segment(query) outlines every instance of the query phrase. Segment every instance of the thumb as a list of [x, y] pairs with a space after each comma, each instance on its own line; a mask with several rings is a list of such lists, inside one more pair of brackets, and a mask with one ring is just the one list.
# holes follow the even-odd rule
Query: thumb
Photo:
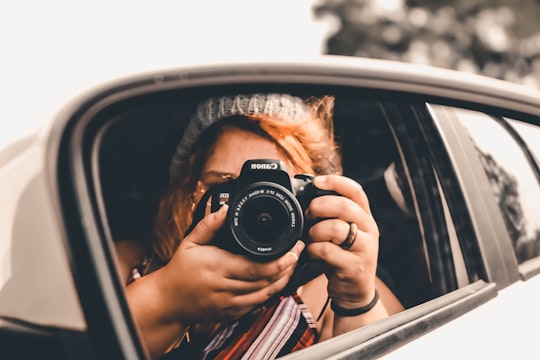
[[218, 211], [210, 214], [206, 216], [197, 224], [193, 230], [184, 240], [198, 245], [208, 245], [211, 241], [219, 229], [221, 228], [225, 221], [228, 209], [228, 205], [223, 205]]

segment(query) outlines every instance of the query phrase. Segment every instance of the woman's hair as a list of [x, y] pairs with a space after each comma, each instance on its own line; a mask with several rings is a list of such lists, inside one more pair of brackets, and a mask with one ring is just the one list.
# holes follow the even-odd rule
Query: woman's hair
[[201, 135], [189, 156], [175, 165], [175, 171], [183, 176], [177, 176], [161, 201], [156, 220], [156, 238], [153, 245], [155, 261], [166, 263], [177, 248], [192, 220], [192, 212], [202, 195], [198, 188], [198, 182], [203, 167], [214, 148], [217, 139], [229, 129], [236, 128], [256, 134], [274, 143], [287, 160], [289, 166], [297, 173], [309, 173], [317, 175], [342, 173], [340, 152], [334, 139], [333, 126], [333, 115], [334, 99], [331, 95], [318, 98], [310, 98], [304, 101], [311, 115], [300, 121], [293, 121], [273, 115], [259, 114], [234, 115], [223, 118], [209, 126]]

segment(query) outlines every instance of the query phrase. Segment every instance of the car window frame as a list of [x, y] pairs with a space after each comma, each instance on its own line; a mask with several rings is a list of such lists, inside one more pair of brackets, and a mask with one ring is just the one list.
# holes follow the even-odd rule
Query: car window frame
[[504, 225], [504, 220], [492, 192], [486, 175], [473, 143], [469, 136], [467, 131], [458, 118], [456, 113], [452, 111], [452, 106], [441, 105], [431, 102], [427, 107], [434, 118], [448, 150], [459, 185], [463, 192], [467, 208], [471, 218], [480, 251], [480, 255], [484, 264], [486, 273], [486, 281], [494, 282], [499, 290], [519, 280], [518, 265], [511, 244], [511, 240]]

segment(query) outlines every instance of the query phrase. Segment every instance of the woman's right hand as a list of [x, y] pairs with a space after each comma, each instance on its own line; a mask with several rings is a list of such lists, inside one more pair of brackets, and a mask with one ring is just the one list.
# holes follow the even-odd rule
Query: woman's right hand
[[262, 303], [284, 288], [293, 273], [304, 244], [299, 241], [291, 251], [278, 259], [267, 263], [254, 262], [240, 255], [231, 253], [211, 244], [212, 239], [225, 220], [228, 206], [223, 206], [219, 211], [205, 216], [182, 242], [167, 265], [158, 271], [162, 273], [159, 278], [158, 287], [165, 305], [171, 309], [171, 315], [190, 323], [218, 322], [237, 318], [247, 313], [257, 305]]
[[132, 313], [152, 357], [160, 355], [192, 323], [215, 323], [239, 318], [280, 291], [285, 287], [293, 273], [301, 253], [305, 245], [300, 240], [290, 252], [271, 262], [259, 263], [237, 254], [232, 253], [212, 245], [212, 238], [224, 223], [228, 207], [223, 206], [219, 211], [206, 215], [181, 243], [168, 263], [163, 267], [139, 279], [128, 286], [127, 295]]

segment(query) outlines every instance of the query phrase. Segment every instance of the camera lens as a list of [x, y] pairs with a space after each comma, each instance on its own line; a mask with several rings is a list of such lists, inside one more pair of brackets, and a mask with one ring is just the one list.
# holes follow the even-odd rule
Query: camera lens
[[262, 261], [270, 260], [283, 254], [292, 248], [301, 235], [304, 221], [301, 207], [295, 196], [286, 188], [278, 184], [267, 182], [258, 182], [252, 184], [234, 198], [230, 205], [229, 222], [231, 233], [237, 244], [250, 256]]
[[241, 219], [241, 226], [249, 240], [260, 245], [266, 246], [280, 240], [284, 234], [288, 232], [289, 226], [289, 218], [287, 210], [282, 203], [271, 197], [262, 196], [246, 203], [243, 215]]

